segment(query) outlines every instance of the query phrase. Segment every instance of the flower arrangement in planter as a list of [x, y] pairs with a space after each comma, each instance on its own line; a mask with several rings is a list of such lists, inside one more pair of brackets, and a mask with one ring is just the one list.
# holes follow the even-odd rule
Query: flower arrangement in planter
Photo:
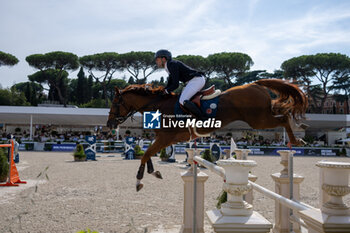
[[143, 151], [139, 145], [137, 145], [134, 147], [135, 155], [135, 159], [141, 159], [145, 152]]
[[201, 159], [204, 159], [212, 163], [214, 163], [214, 160], [211, 152], [210, 149], [205, 149], [201, 157], [203, 158]]
[[44, 145], [44, 151], [52, 151], [53, 145], [53, 143], [49, 143], [49, 141], [47, 141]]
[[8, 160], [3, 148], [0, 148], [0, 182], [6, 182], [8, 176], [9, 168]]
[[31, 151], [34, 150], [34, 142], [28, 142], [26, 143], [25, 144], [25, 148], [27, 151]]
[[169, 157], [166, 153], [166, 149], [164, 147], [160, 152], [160, 157], [161, 161], [168, 161]]
[[73, 155], [74, 157], [74, 161], [86, 161], [86, 156], [83, 145], [81, 144], [77, 144], [76, 149]]

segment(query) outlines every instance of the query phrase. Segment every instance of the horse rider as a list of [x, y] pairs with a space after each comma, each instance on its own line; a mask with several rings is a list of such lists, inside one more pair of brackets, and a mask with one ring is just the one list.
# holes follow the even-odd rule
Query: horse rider
[[187, 83], [183, 89], [179, 99], [179, 103], [188, 111], [196, 117], [197, 119], [204, 120], [206, 119], [206, 117], [197, 105], [190, 101], [191, 98], [204, 87], [205, 83], [205, 79], [203, 73], [192, 68], [186, 65], [180, 61], [172, 59], [172, 55], [170, 51], [164, 49], [160, 49], [155, 54], [155, 61], [159, 69], [160, 68], [164, 68], [169, 76], [167, 85], [165, 88], [165, 92], [168, 94], [179, 87], [179, 81], [182, 81], [183, 83]]

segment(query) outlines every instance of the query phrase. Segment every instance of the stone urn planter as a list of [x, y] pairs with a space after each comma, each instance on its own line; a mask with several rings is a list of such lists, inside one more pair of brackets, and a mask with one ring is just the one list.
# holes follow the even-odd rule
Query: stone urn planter
[[77, 162], [82, 161], [86, 161], [86, 157], [87, 156], [83, 157], [74, 156], [74, 161], [79, 161]]
[[160, 152], [160, 157], [161, 161], [166, 162], [167, 162], [169, 158], [167, 154], [166, 153], [165, 149], [162, 149]]
[[83, 145], [82, 144], [78, 144], [75, 151], [73, 155], [74, 159], [74, 161], [86, 161], [86, 155], [84, 151]]
[[2, 182], [6, 182], [7, 180], [8, 175], [0, 175], [0, 184]]

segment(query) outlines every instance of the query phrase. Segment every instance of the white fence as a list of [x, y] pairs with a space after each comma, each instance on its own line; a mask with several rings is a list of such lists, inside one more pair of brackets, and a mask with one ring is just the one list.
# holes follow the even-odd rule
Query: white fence
[[[272, 174], [276, 189], [275, 193], [253, 182], [258, 178], [248, 173], [257, 163], [252, 160], [245, 160], [250, 150], [235, 150], [237, 159], [230, 158], [217, 161], [218, 166], [197, 156], [198, 150], [186, 149], [189, 155], [188, 162], [192, 165], [187, 171], [181, 174], [184, 184], [184, 208], [183, 223], [181, 232], [204, 232], [204, 185], [209, 176], [197, 169], [197, 163], [207, 168], [223, 178], [223, 190], [227, 192], [227, 202], [221, 205], [221, 208], [207, 211], [208, 218], [215, 232], [268, 232], [272, 229], [274, 233], [307, 231], [311, 233], [318, 232], [350, 232], [350, 211], [343, 201], [343, 196], [347, 195], [350, 191], [349, 181], [350, 163], [321, 161], [316, 164], [320, 169], [320, 205], [319, 209], [298, 201], [300, 184], [304, 178], [293, 173], [291, 165], [288, 170], [288, 164], [292, 165], [292, 159], [294, 151], [279, 151], [281, 158], [281, 163], [284, 167], [281, 172]], [[253, 190], [259, 192], [275, 201], [275, 223], [274, 225], [253, 209]]]

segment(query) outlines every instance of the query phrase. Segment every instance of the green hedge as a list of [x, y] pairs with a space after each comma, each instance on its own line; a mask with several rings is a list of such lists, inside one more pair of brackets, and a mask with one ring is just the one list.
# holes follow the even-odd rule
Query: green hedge
[[2, 182], [6, 181], [7, 176], [8, 178], [9, 166], [7, 156], [5, 153], [5, 150], [6, 152], [7, 148], [0, 148], [0, 182]]

